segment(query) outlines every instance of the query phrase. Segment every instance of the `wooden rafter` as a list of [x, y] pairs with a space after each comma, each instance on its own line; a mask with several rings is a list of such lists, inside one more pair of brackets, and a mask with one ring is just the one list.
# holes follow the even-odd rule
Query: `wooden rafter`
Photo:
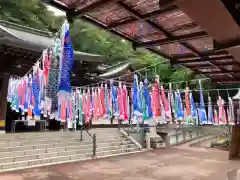
[[[208, 62], [217, 68], [220, 69], [222, 73], [227, 74], [229, 74], [233, 79], [234, 77], [234, 76], [231, 72], [226, 70], [226, 69], [219, 67], [214, 61], [210, 61]], [[197, 53], [201, 58], [202, 54], [200, 52], [196, 51], [194, 52]], [[202, 74], [203, 74], [203, 73], [202, 72]]]
[[[172, 36], [165, 39], [158, 40], [147, 42], [136, 44], [134, 45], [137, 47], [150, 47], [159, 45], [170, 44], [168, 43], [182, 42], [186, 41], [200, 38], [205, 37], [207, 37], [208, 36], [206, 32], [201, 31], [199, 32], [193, 33], [185, 35], [177, 36]], [[183, 45], [186, 46], [186, 45], [187, 44]]]
[[[148, 20], [154, 17], [163, 13], [176, 10], [177, 8], [174, 4], [173, 6], [165, 8], [166, 9], [160, 9], [143, 15], [138, 14], [138, 16], [139, 16], [141, 20]], [[119, 26], [128, 24], [133, 23], [137, 20], [139, 20], [139, 18], [133, 17], [126, 19], [122, 21], [119, 21], [109, 24], [107, 29], [111, 29], [115, 28]]]
[[[227, 54], [229, 53], [223, 50], [224, 51], [219, 51], [209, 50], [211, 51], [201, 52], [201, 55], [202, 53], [201, 57], [199, 56], [188, 54], [176, 55], [172, 58], [175, 60], [180, 60], [195, 59], [201, 59], [208, 58], [212, 56], [224, 56], [229, 55], [229, 56], [231, 55]], [[233, 58], [233, 56], [231, 56], [231, 57]]]
[[239, 73], [239, 70], [230, 70], [226, 72], [224, 72], [221, 70], [217, 71], [213, 71], [207, 72], [201, 72], [201, 74], [213, 75], [224, 74], [238, 73]]
[[223, 80], [225, 81], [220, 81], [222, 85], [223, 84], [239, 84], [240, 82], [240, 80], [230, 81]]
[[173, 62], [175, 64], [180, 63], [184, 63], [182, 64], [187, 63], [192, 63], [205, 62], [210, 61], [210, 62], [214, 61], [223, 60], [231, 59], [232, 61], [233, 57], [230, 55], [224, 55], [226, 56], [212, 57], [205, 57], [207, 56], [203, 57], [199, 57], [201, 58], [196, 57], [195, 59], [178, 59]]
[[216, 47], [213, 47], [217, 50], [227, 50], [227, 49], [236, 47], [240, 46], [240, 39], [236, 39], [236, 40], [224, 43], [225, 44], [216, 43], [218, 42], [214, 41], [214, 46]]
[[96, 1], [90, 5], [85, 7], [85, 8], [80, 9], [82, 10], [77, 10], [75, 13], [76, 16], [80, 16], [80, 17], [86, 14], [91, 11], [92, 11], [96, 8], [100, 7], [102, 5], [110, 3], [114, 3], [120, 0], [99, 0], [101, 1]]
[[[71, 12], [76, 17], [80, 17], [83, 19], [109, 31], [119, 36], [132, 42], [133, 44], [133, 48], [143, 47], [168, 59], [169, 59], [172, 64], [179, 64], [192, 69], [196, 73], [203, 74], [214, 79], [219, 78], [218, 81], [224, 81], [219, 77], [213, 77], [208, 73], [217, 74], [227, 74], [231, 81], [239, 80], [236, 74], [239, 71], [231, 70], [226, 66], [233, 65], [240, 67], [239, 63], [231, 56], [227, 50], [230, 48], [235, 47], [240, 45], [240, 40], [235, 40], [232, 42], [226, 42], [223, 44], [216, 43], [215, 41], [211, 42], [211, 37], [208, 36], [207, 33], [202, 31], [200, 26], [189, 17], [189, 13], [186, 14], [176, 7], [173, 0], [159, 0], [160, 8], [153, 8], [149, 9], [148, 4], [144, 1], [135, 2], [137, 1], [129, 2], [127, 1], [103, 0], [92, 3], [88, 2], [90, 5], [75, 4], [70, 2], [65, 8], [67, 13]], [[139, 20], [145, 23], [157, 30], [156, 34], [152, 34], [150, 39], [149, 33], [142, 35], [138, 34], [134, 37], [127, 35], [129, 28], [128, 24], [138, 25]], [[109, 14], [113, 14], [116, 13], [117, 18], [112, 18], [112, 23], [105, 22], [104, 18], [95, 15], [100, 13], [102, 17]], [[212, 71], [208, 72], [202, 72], [195, 67], [213, 67]], [[161, 13], [165, 13], [160, 17], [163, 20], [160, 24], [153, 19], [160, 16]], [[183, 48], [188, 50], [181, 54], [179, 52], [178, 42]], [[171, 44], [174, 46], [163, 46], [164, 51], [154, 46], [164, 45], [166, 44]], [[195, 65], [199, 62], [207, 62], [208, 64]], [[106, 6], [114, 8], [108, 10], [104, 9]], [[160, 40], [162, 34], [166, 38]], [[150, 42], [142, 42], [140, 41], [150, 40]], [[183, 19], [179, 20], [179, 16], [183, 17]], [[215, 68], [220, 71], [215, 72]], [[196, 63], [191, 65], [187, 63]], [[143, 12], [151, 12], [147, 13], [143, 14]], [[118, 13], [122, 13], [118, 17]], [[153, 11], [150, 9], [156, 9]], [[223, 60], [229, 60], [226, 62]]]
[[[132, 37], [129, 37], [113, 29], [112, 29], [108, 31], [116, 35], [117, 35], [122, 38], [125, 39], [126, 39], [134, 44], [136, 43], [137, 44], [140, 42], [136, 40], [131, 38]], [[107, 29], [107, 26], [105, 26], [102, 24], [96, 21], [91, 18], [88, 17], [88, 16], [84, 16], [81, 18], [88, 22], [98, 26], [99, 27], [104, 28], [102, 29]], [[151, 48], [148, 48], [146, 49], [157, 54], [170, 60], [171, 60], [171, 57], [168, 55], [158, 51]]]
[[[121, 1], [117, 2], [118, 6], [119, 5], [130, 13], [131, 13], [132, 16], [142, 21], [141, 16], [139, 12], [135, 10], [134, 10], [128, 6], [128, 5]], [[168, 38], [172, 38], [174, 36], [171, 33], [166, 30], [156, 23], [150, 20], [143, 20], [144, 21], [161, 32], [163, 32], [167, 38], [168, 40]], [[182, 45], [188, 49], [195, 53], [194, 51], [198, 51], [194, 48], [189, 44], [185, 42], [178, 42]]]
[[[187, 64], [188, 67], [192, 69], [207, 68], [211, 68], [213, 67], [209, 64]], [[227, 61], [226, 63], [222, 63], [218, 66], [222, 68], [223, 68], [230, 65], [229, 64]], [[238, 63], [237, 62], [233, 62], [232, 61], [231, 66], [235, 65], [239, 68], [240, 67]], [[181, 62], [180, 64], [182, 64]]]

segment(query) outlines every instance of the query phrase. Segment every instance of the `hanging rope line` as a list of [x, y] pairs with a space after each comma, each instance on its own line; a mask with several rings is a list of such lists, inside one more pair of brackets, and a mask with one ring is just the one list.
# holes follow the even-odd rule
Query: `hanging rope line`
[[[233, 110], [233, 102], [228, 91], [239, 90], [239, 88], [210, 89], [202, 90], [202, 82], [210, 78], [205, 78], [165, 83], [161, 83], [159, 75], [157, 74], [159, 65], [170, 61], [167, 60], [161, 61], [125, 74], [112, 78], [104, 79], [100, 76], [99, 82], [84, 86], [81, 86], [71, 89], [70, 84], [70, 65], [73, 61], [73, 50], [71, 42], [67, 41], [70, 37], [69, 28], [68, 24], [66, 28], [62, 28], [64, 36], [61, 36], [60, 41], [56, 40], [54, 48], [54, 57], [49, 53], [45, 60], [45, 50], [34, 66], [27, 73], [24, 78], [14, 80], [10, 79], [7, 100], [12, 103], [14, 110], [27, 113], [28, 121], [33, 120], [40, 119], [42, 114], [48, 118], [57, 120], [61, 122], [67, 123], [68, 128], [76, 127], [77, 123], [82, 126], [88, 123], [105, 118], [109, 120], [116, 117], [126, 122], [131, 121], [139, 124], [145, 122], [155, 123], [160, 123], [164, 124], [169, 123], [181, 123], [189, 125], [200, 125], [209, 124], [222, 125], [234, 123]], [[51, 64], [45, 66], [44, 64], [42, 69], [38, 66], [42, 57], [43, 63], [51, 57]], [[154, 68], [154, 79], [148, 82], [148, 70]], [[198, 82], [199, 89], [190, 89], [188, 86], [190, 82]], [[129, 75], [133, 78], [133, 83], [125, 82], [126, 78], [121, 78]], [[221, 97], [220, 91], [227, 91], [227, 101], [225, 96]], [[214, 95], [213, 104], [211, 100], [211, 91], [218, 91]], [[181, 89], [180, 83], [185, 83], [187, 89]], [[64, 92], [58, 96], [59, 88], [62, 84], [61, 90]], [[165, 90], [164, 84], [168, 84], [170, 88]], [[176, 88], [172, 90], [172, 84], [177, 84]], [[207, 92], [208, 100], [204, 95], [204, 91]], [[140, 74], [140, 72], [145, 71], [145, 76]], [[59, 61], [64, 60], [62, 65]], [[54, 63], [59, 64], [53, 67]], [[70, 51], [65, 50], [69, 47]], [[193, 94], [194, 91], [199, 92]], [[29, 73], [33, 70], [32, 74]]]
[[[92, 86], [91, 87], [99, 85], [110, 81], [111, 80], [115, 81], [116, 82], [121, 82], [118, 79], [122, 78], [131, 74], [138, 73], [144, 71], [146, 71], [151, 68], [164, 63], [169, 62], [167, 59], [166, 61], [162, 61], [148, 66], [143, 68], [138, 69], [132, 72], [127, 73], [113, 78], [109, 78], [98, 82], [97, 83], [93, 83], [88, 85], [78, 86], [73, 86], [71, 87], [76, 87], [81, 88], [88, 87]], [[201, 80], [201, 81], [206, 80], [210, 80], [210, 78], [202, 78], [200, 79], [196, 79], [185, 81], [180, 81], [165, 83], [161, 83], [162, 85], [165, 84], [169, 84], [169, 83], [173, 84], [177, 84], [189, 82], [195, 82]], [[131, 83], [127, 83], [129, 82], [122, 81], [125, 85], [125, 83], [128, 84], [133, 84]]]

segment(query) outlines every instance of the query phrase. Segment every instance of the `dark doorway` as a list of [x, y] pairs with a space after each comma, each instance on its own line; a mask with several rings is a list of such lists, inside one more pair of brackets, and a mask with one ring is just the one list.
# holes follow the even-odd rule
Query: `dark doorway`
[[21, 118], [20, 117], [20, 113], [18, 113], [12, 110], [11, 105], [12, 104], [8, 102], [7, 105], [6, 120], [5, 126], [5, 130], [7, 133], [11, 132], [11, 127], [13, 120]]

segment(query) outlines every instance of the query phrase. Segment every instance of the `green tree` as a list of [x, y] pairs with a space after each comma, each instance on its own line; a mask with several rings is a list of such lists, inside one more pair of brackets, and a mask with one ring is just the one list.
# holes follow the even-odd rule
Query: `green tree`
[[45, 5], [43, 4], [38, 0], [2, 0], [0, 4], [0, 19], [13, 22], [19, 24], [26, 26], [43, 30], [51, 30], [51, 25], [52, 25], [55, 18], [54, 17], [52, 12], [48, 11]]

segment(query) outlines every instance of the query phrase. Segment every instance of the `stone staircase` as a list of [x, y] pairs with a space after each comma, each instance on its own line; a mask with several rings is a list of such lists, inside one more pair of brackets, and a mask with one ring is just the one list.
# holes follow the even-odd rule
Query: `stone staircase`
[[96, 133], [96, 155], [97, 156], [93, 157], [93, 140], [87, 132], [83, 130], [83, 139], [84, 140], [80, 141], [80, 132], [57, 132], [25, 133], [21, 133], [0, 135], [0, 172], [16, 170], [28, 168], [71, 162], [90, 159], [110, 156], [136, 152], [141, 152], [140, 148], [131, 141], [125, 137], [116, 129], [90, 129], [90, 134]]

